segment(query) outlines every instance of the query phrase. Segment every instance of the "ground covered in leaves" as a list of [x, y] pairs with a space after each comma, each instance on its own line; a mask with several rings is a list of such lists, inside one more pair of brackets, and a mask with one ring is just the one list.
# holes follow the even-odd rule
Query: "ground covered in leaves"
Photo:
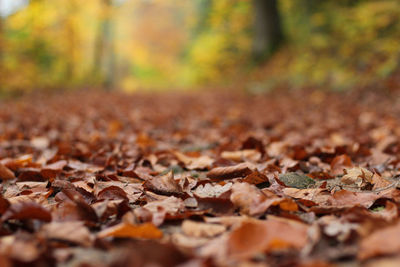
[[308, 93], [280, 93], [251, 96], [228, 93], [129, 95], [93, 93], [32, 97], [0, 102], [0, 170], [1, 186], [0, 209], [0, 266], [339, 266], [400, 266], [400, 253], [400, 184], [400, 106], [396, 97], [364, 93], [329, 94], [320, 92]]

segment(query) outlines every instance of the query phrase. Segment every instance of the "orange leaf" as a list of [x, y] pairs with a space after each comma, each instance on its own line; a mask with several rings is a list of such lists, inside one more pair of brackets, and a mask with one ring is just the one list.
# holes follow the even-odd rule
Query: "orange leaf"
[[153, 239], [160, 239], [163, 235], [162, 231], [161, 231], [151, 223], [146, 223], [139, 225], [134, 225], [126, 223], [122, 223], [115, 226], [111, 227], [99, 232], [98, 236], [99, 238], [110, 237], [132, 238]]
[[279, 204], [280, 209], [284, 210], [285, 211], [298, 211], [298, 206], [296, 202], [291, 199], [283, 199]]

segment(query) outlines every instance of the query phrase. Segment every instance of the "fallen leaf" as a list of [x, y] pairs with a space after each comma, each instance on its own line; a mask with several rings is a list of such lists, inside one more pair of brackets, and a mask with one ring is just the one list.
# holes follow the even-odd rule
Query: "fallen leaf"
[[385, 255], [397, 255], [400, 251], [400, 240], [398, 237], [400, 234], [400, 221], [396, 224], [377, 231], [366, 237], [361, 241], [359, 250], [358, 257], [362, 261], [370, 258]]
[[0, 196], [0, 215], [4, 214], [5, 211], [9, 208], [10, 204], [10, 202], [1, 195]]
[[387, 180], [380, 175], [376, 173], [374, 173], [372, 177], [371, 185], [372, 183], [373, 185], [373, 186], [372, 190], [374, 191], [378, 189], [385, 188], [393, 184], [394, 186], [395, 182], [391, 182]]
[[368, 208], [372, 205], [375, 201], [383, 196], [382, 192], [375, 193], [373, 192], [354, 192], [346, 190], [341, 190], [333, 193], [332, 198], [328, 199], [328, 205], [338, 207], [352, 207], [358, 205]]
[[196, 222], [188, 220], [185, 220], [182, 224], [182, 230], [185, 235], [198, 238], [206, 237], [207, 238], [213, 237], [222, 233], [226, 231], [226, 227], [222, 225], [207, 223]]
[[210, 168], [214, 161], [213, 159], [207, 156], [194, 157], [190, 157], [184, 154], [177, 151], [175, 151], [174, 154], [178, 159], [180, 161], [184, 164], [186, 168], [190, 170], [201, 169], [205, 169]]
[[31, 236], [24, 234], [20, 234], [12, 237], [12, 235], [0, 238], [0, 252], [2, 255], [6, 255], [12, 259], [27, 264], [31, 263], [38, 259], [42, 256], [43, 250], [40, 246], [39, 241], [35, 239]]
[[136, 212], [144, 210], [148, 211], [151, 215], [151, 220], [153, 224], [157, 226], [162, 224], [167, 214], [171, 214], [172, 215], [184, 210], [185, 208], [184, 204], [182, 200], [182, 199], [171, 196], [163, 200], [157, 201], [153, 201], [148, 203], [141, 208], [133, 210]]
[[48, 179], [53, 178], [55, 178], [56, 175], [60, 173], [67, 164], [67, 161], [65, 160], [61, 160], [47, 165], [42, 168], [40, 172], [42, 176]]
[[258, 172], [259, 171], [255, 171], [248, 175], [243, 179], [243, 183], [244, 182], [257, 185], [261, 184], [266, 183], [266, 187], [269, 186], [269, 180], [267, 176], [263, 174]]
[[323, 228], [323, 233], [324, 233], [328, 236], [332, 237], [336, 237], [340, 242], [343, 242], [350, 238], [352, 231], [356, 231], [359, 229], [360, 225], [356, 223], [351, 223], [331, 215], [321, 217], [318, 221], [318, 224], [322, 226]]
[[345, 169], [345, 175], [341, 178], [341, 182], [345, 184], [351, 185], [355, 185], [359, 187], [362, 187], [372, 182], [373, 173], [370, 171], [364, 168], [360, 167], [356, 167], [349, 169]]
[[207, 177], [214, 179], [228, 179], [240, 177], [244, 177], [252, 173], [252, 171], [247, 163], [242, 163], [237, 165], [226, 167], [220, 167], [214, 168], [207, 173]]
[[167, 195], [179, 194], [183, 194], [183, 191], [178, 182], [174, 180], [174, 176], [172, 171], [171, 171], [166, 174], [162, 176], [156, 177], [154, 177], [145, 181], [143, 185], [145, 188], [156, 193]]
[[261, 153], [258, 151], [254, 149], [244, 149], [246, 150], [232, 151], [225, 151], [221, 153], [221, 157], [225, 159], [227, 159], [239, 162], [242, 161], [258, 161], [261, 157]]
[[218, 197], [232, 189], [231, 188], [233, 183], [227, 183], [224, 185], [206, 183], [205, 185], [201, 185], [197, 186], [195, 190], [193, 192], [195, 196], [203, 198], [209, 198]]
[[230, 197], [231, 201], [235, 206], [240, 208], [241, 212], [242, 212], [251, 216], [256, 216], [261, 215], [271, 206], [278, 203], [281, 199], [277, 196], [268, 198], [263, 192], [253, 185], [246, 183], [235, 183], [232, 187], [232, 193]]
[[175, 233], [171, 235], [171, 239], [172, 243], [176, 245], [184, 248], [188, 248], [192, 249], [200, 247], [208, 243], [211, 240], [208, 238], [204, 238], [198, 237], [188, 236], [184, 234], [179, 233]]
[[392, 257], [377, 259], [373, 259], [366, 262], [364, 266], [367, 267], [377, 267], [375, 266], [384, 267], [395, 267], [400, 266], [400, 257], [396, 256], [398, 257]]
[[8, 180], [16, 178], [15, 177], [14, 173], [8, 168], [4, 165], [0, 163], [0, 179], [4, 180]]
[[294, 249], [299, 250], [306, 246], [308, 242], [308, 226], [294, 221], [286, 220], [267, 219], [266, 221], [260, 221], [252, 220], [245, 222], [239, 227], [231, 232], [228, 242], [228, 252], [231, 257], [239, 259], [249, 259], [255, 255], [264, 252], [281, 251], [287, 249]]
[[97, 196], [99, 200], [100, 199], [109, 199], [113, 200], [114, 199], [118, 199], [129, 200], [125, 191], [119, 187], [115, 186], [109, 186], [100, 191]]
[[66, 241], [85, 246], [90, 246], [92, 243], [92, 239], [90, 231], [85, 227], [83, 222], [78, 221], [74, 222], [52, 222], [43, 226], [40, 231], [46, 238], [51, 239]]
[[339, 155], [334, 158], [331, 162], [330, 167], [331, 165], [332, 174], [335, 175], [340, 175], [344, 173], [344, 169], [352, 166], [352, 162], [350, 157], [344, 154], [343, 155]]
[[163, 235], [162, 231], [161, 231], [151, 223], [146, 223], [139, 225], [134, 225], [126, 223], [120, 223], [120, 224], [103, 230], [96, 235], [100, 238], [110, 237], [123, 238], [129, 238], [152, 239], [160, 239]]
[[44, 208], [40, 205], [34, 202], [22, 202], [18, 203], [12, 204], [11, 205], [1, 217], [1, 221], [6, 221], [12, 219], [20, 220], [35, 219], [46, 222], [50, 222], [52, 218], [50, 212]]

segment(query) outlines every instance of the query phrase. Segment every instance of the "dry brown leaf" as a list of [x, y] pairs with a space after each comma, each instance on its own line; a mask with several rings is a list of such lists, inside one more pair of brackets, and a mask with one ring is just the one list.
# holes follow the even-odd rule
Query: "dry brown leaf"
[[258, 161], [261, 157], [261, 153], [258, 151], [254, 149], [244, 149], [246, 150], [232, 151], [224, 151], [221, 153], [221, 157], [225, 159], [227, 159], [239, 162], [244, 161], [254, 161], [252, 162]]
[[358, 256], [359, 260], [365, 260], [373, 257], [385, 255], [395, 255], [400, 253], [400, 240], [398, 237], [400, 234], [400, 221], [397, 224], [377, 231], [366, 237], [361, 241]]
[[324, 189], [320, 188], [299, 189], [295, 188], [283, 188], [283, 193], [287, 196], [297, 199], [303, 199], [301, 200], [311, 201], [317, 204], [324, 205], [332, 198], [332, 195]]
[[14, 236], [11, 235], [0, 238], [0, 254], [6, 255], [12, 259], [18, 260], [19, 262], [28, 263], [32, 262], [40, 257], [42, 252], [39, 241], [30, 236], [20, 235]]
[[332, 237], [336, 237], [339, 241], [343, 242], [350, 238], [352, 231], [356, 231], [359, 227], [359, 224], [355, 223], [350, 223], [345, 221], [332, 215], [322, 216], [318, 221], [318, 224], [322, 226], [323, 228], [323, 232], [328, 236]]
[[228, 252], [231, 257], [242, 259], [249, 259], [261, 252], [280, 251], [291, 248], [299, 250], [306, 246], [308, 242], [308, 226], [304, 224], [288, 220], [282, 220], [270, 219], [265, 221], [249, 221], [244, 223], [230, 234], [228, 242]]
[[79, 221], [74, 222], [52, 222], [43, 226], [41, 232], [46, 238], [50, 239], [61, 240], [66, 241], [85, 246], [90, 246], [92, 243], [92, 237], [90, 231], [85, 227], [83, 222]]
[[123, 238], [129, 238], [152, 239], [160, 239], [163, 235], [162, 231], [160, 231], [157, 227], [150, 223], [146, 223], [139, 225], [134, 225], [126, 223], [121, 223], [119, 224], [101, 231], [96, 235], [100, 238], [110, 237]]
[[178, 159], [180, 161], [184, 164], [186, 168], [190, 170], [201, 169], [207, 169], [211, 167], [211, 166], [214, 162], [214, 160], [208, 156], [192, 157], [190, 157], [184, 154], [177, 151], [175, 151], [174, 154]]
[[398, 256], [396, 257], [392, 257], [377, 259], [370, 260], [367, 262], [366, 262], [364, 266], [367, 267], [377, 267], [375, 266], [384, 267], [396, 267], [400, 266], [400, 257]]
[[0, 163], [0, 179], [4, 180], [8, 180], [16, 178], [15, 177], [14, 173], [8, 168], [4, 165]]
[[241, 163], [233, 166], [225, 167], [220, 167], [214, 168], [207, 173], [207, 177], [214, 179], [228, 179], [240, 177], [244, 177], [252, 173], [252, 171], [250, 168], [249, 164], [245, 163]]
[[233, 227], [239, 225], [243, 222], [246, 221], [251, 220], [250, 217], [243, 215], [241, 216], [230, 216], [210, 217], [206, 217], [204, 218], [205, 222], [210, 223], [214, 223], [221, 224], [227, 227]]
[[185, 220], [182, 224], [182, 230], [185, 235], [198, 238], [204, 237], [208, 238], [213, 237], [222, 233], [226, 231], [226, 227], [222, 225], [208, 223], [204, 223], [187, 220]]
[[50, 212], [44, 208], [40, 205], [34, 202], [22, 202], [18, 203], [12, 204], [11, 205], [5, 212], [2, 216], [0, 220], [5, 221], [12, 219], [20, 220], [35, 219], [47, 222], [51, 221], [52, 218]]
[[45, 166], [41, 169], [41, 175], [47, 178], [47, 179], [54, 178], [59, 173], [60, 173], [67, 164], [67, 161], [65, 160], [61, 160]]
[[335, 175], [340, 175], [344, 173], [344, 169], [352, 166], [352, 162], [350, 157], [344, 154], [342, 155], [336, 156], [331, 162], [330, 167], [331, 165], [332, 174]]
[[171, 241], [176, 245], [185, 248], [191, 248], [191, 249], [203, 246], [204, 245], [210, 241], [210, 239], [208, 238], [202, 238], [189, 236], [179, 233], [175, 233], [171, 235]]
[[340, 207], [351, 207], [359, 205], [368, 208], [378, 199], [382, 197], [387, 193], [390, 193], [390, 191], [380, 192], [376, 193], [372, 192], [354, 192], [346, 190], [339, 190], [341, 191], [336, 191], [332, 196], [327, 202], [329, 206]]
[[193, 190], [194, 195], [198, 197], [205, 198], [209, 198], [218, 197], [227, 192], [232, 188], [232, 183], [227, 183], [224, 185], [206, 183], [205, 185], [201, 185], [197, 186], [195, 190]]
[[263, 174], [258, 172], [259, 171], [255, 171], [245, 177], [243, 180], [243, 182], [244, 182], [257, 185], [264, 183], [268, 183], [269, 181], [268, 177], [267, 176]]
[[345, 184], [351, 185], [355, 185], [359, 187], [362, 187], [368, 184], [371, 184], [372, 182], [373, 173], [370, 171], [364, 168], [360, 167], [356, 167], [349, 169], [345, 169], [345, 175], [341, 178], [341, 182]]
[[372, 179], [371, 184], [373, 184], [373, 188], [372, 189], [373, 191], [381, 188], [385, 188], [391, 185], [392, 184], [394, 184], [394, 182], [391, 182], [387, 180], [378, 174], [376, 173], [374, 173]]
[[173, 215], [179, 213], [185, 209], [184, 203], [183, 203], [182, 199], [171, 196], [163, 200], [149, 202], [141, 208], [133, 210], [137, 214], [143, 215], [147, 211], [150, 216], [150, 220], [152, 221], [154, 225], [158, 226], [162, 224], [167, 214]]
[[253, 185], [246, 183], [235, 183], [232, 187], [232, 193], [230, 198], [232, 202], [235, 206], [239, 207], [242, 213], [252, 216], [257, 216], [263, 214], [270, 206], [278, 203], [281, 199], [278, 197], [274, 197], [268, 198], [263, 192]]
[[178, 194], [183, 194], [183, 190], [179, 184], [175, 179], [174, 181], [174, 176], [172, 171], [171, 171], [166, 174], [162, 176], [156, 177], [154, 177], [145, 181], [143, 185], [147, 190], [153, 191], [156, 193], [167, 195]]

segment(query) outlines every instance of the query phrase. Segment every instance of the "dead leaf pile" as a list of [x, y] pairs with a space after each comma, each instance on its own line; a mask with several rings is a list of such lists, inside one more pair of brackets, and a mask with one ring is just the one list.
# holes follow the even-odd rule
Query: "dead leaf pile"
[[304, 92], [289, 92], [252, 96], [235, 93], [162, 94], [158, 95], [140, 94], [129, 96], [116, 93], [83, 92], [41, 97], [35, 96], [0, 102], [0, 266], [337, 266], [361, 266], [398, 265], [400, 249], [399, 187], [400, 167], [400, 111], [394, 97], [353, 93], [346, 95], [325, 93], [322, 102], [312, 101], [311, 94]]

